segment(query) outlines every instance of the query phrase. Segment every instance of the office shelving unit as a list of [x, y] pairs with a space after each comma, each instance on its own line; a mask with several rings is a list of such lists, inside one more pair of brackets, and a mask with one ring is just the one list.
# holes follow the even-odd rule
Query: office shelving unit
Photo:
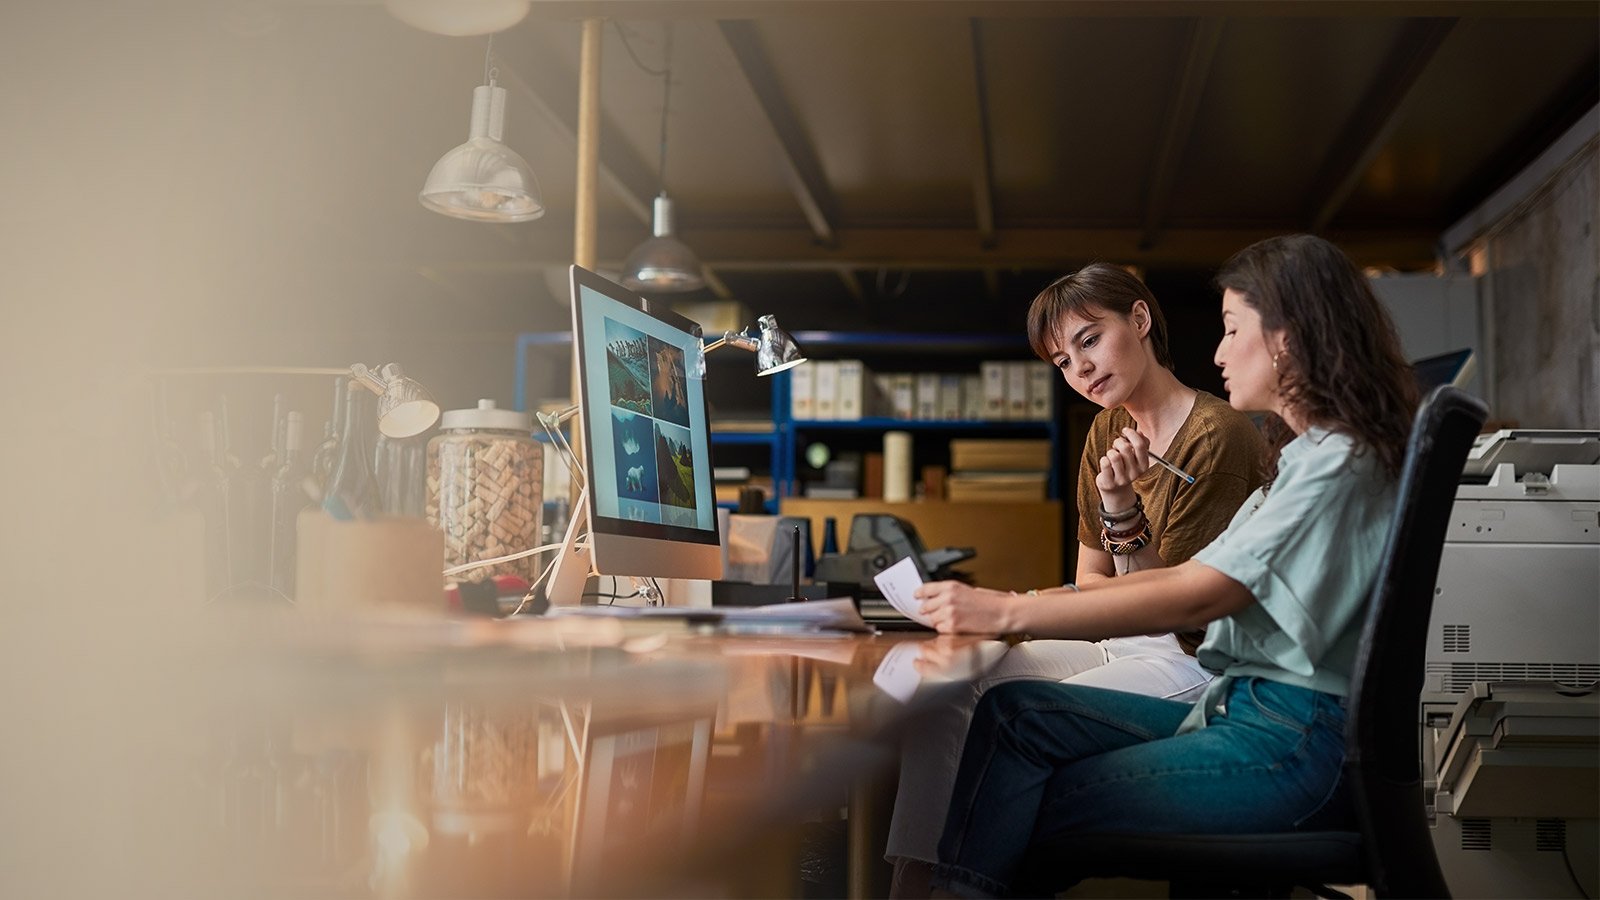
[[[1058, 457], [1061, 437], [1058, 414], [1044, 420], [911, 420], [879, 416], [850, 420], [795, 420], [792, 415], [790, 373], [784, 372], [770, 377], [770, 430], [719, 429], [714, 418], [711, 437], [713, 447], [765, 447], [776, 494], [768, 504], [773, 510], [779, 497], [795, 496], [799, 489], [798, 459], [806, 441], [826, 436], [859, 441], [888, 430], [910, 431], [919, 443], [923, 437], [1004, 436], [1047, 438], [1053, 445], [1052, 458]], [[860, 358], [877, 368], [949, 369], [990, 359], [1024, 359], [1032, 357], [1023, 335], [965, 335], [864, 332], [799, 331], [792, 336], [812, 358]], [[571, 332], [520, 333], [516, 342], [514, 406], [527, 409], [530, 356], [538, 352], [561, 350], [564, 365], [570, 367]], [[1059, 496], [1058, 465], [1051, 468], [1048, 496]], [[722, 353], [708, 359], [730, 358]]]

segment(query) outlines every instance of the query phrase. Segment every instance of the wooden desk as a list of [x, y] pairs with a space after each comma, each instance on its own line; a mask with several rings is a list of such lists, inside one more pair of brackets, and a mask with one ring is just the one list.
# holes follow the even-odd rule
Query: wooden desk
[[[793, 855], [797, 825], [823, 811], [851, 803], [851, 894], [870, 894], [882, 849], [858, 787], [891, 766], [899, 751], [892, 740], [927, 692], [979, 674], [1004, 651], [998, 642], [915, 633], [843, 637], [729, 637], [590, 620], [295, 626], [218, 652], [218, 674], [239, 687], [229, 708], [208, 714], [209, 741], [196, 751], [196, 809], [223, 810], [206, 849], [230, 863], [212, 886], [219, 895], [249, 891], [308, 897], [628, 896], [789, 894], [797, 889]], [[940, 665], [903, 701], [873, 683], [892, 667], [904, 676], [919, 653]]]

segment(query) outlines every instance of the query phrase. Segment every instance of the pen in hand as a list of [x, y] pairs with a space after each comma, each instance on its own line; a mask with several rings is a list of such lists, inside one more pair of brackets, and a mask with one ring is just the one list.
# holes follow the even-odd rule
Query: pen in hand
[[1195, 484], [1195, 478], [1155, 453], [1147, 451], [1150, 459], [1162, 466], [1189, 484]]

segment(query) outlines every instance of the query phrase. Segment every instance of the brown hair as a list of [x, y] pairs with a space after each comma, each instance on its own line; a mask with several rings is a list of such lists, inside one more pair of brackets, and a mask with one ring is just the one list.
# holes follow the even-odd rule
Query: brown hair
[[1066, 315], [1073, 313], [1099, 319], [1101, 311], [1111, 311], [1128, 318], [1136, 301], [1145, 301], [1151, 316], [1151, 327], [1148, 334], [1157, 362], [1170, 370], [1173, 364], [1168, 344], [1167, 327], [1161, 308], [1147, 286], [1138, 278], [1124, 269], [1107, 263], [1096, 262], [1055, 280], [1033, 299], [1027, 318], [1027, 333], [1031, 348], [1039, 358], [1052, 362], [1050, 346], [1060, 322]]
[[[1418, 391], [1410, 365], [1405, 361], [1393, 321], [1375, 296], [1367, 279], [1338, 247], [1318, 237], [1304, 234], [1268, 238], [1239, 251], [1223, 266], [1214, 280], [1219, 290], [1235, 290], [1259, 313], [1264, 332], [1282, 332], [1287, 340], [1278, 366], [1282, 401], [1309, 422], [1346, 434], [1373, 452], [1389, 475], [1398, 476], [1418, 402]], [[1294, 437], [1283, 422], [1273, 415], [1268, 421], [1267, 438], [1278, 449]]]

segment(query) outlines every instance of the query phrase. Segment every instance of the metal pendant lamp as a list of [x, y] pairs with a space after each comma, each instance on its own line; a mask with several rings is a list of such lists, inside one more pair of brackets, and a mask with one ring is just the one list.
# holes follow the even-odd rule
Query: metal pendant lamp
[[501, 223], [534, 221], [545, 213], [537, 180], [527, 162], [503, 142], [506, 90], [497, 85], [493, 68], [487, 72], [486, 84], [474, 88], [469, 140], [444, 154], [432, 168], [419, 195], [422, 206], [442, 214], [466, 220]]
[[705, 285], [701, 264], [694, 251], [674, 236], [674, 220], [672, 203], [665, 191], [668, 117], [671, 85], [671, 29], [666, 32], [665, 47], [667, 62], [663, 75], [664, 91], [660, 137], [660, 165], [661, 193], [654, 199], [652, 236], [633, 249], [626, 258], [622, 271], [622, 283], [631, 289], [650, 293], [673, 293], [697, 290]]

